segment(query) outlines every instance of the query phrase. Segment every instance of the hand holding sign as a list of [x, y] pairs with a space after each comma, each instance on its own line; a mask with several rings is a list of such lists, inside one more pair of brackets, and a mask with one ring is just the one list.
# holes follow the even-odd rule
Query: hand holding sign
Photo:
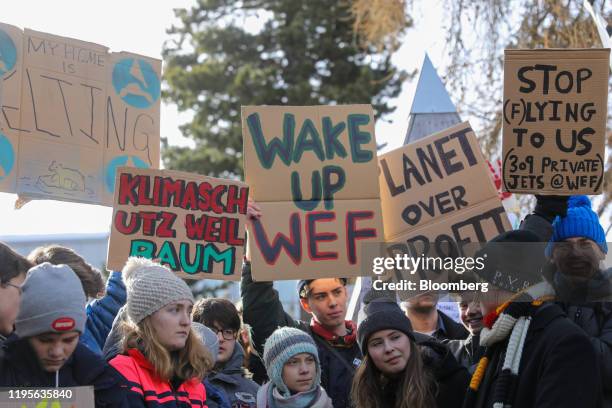
[[248, 201], [247, 212], [247, 219], [250, 221], [254, 221], [260, 218], [262, 215], [261, 207], [251, 198], [250, 197]]

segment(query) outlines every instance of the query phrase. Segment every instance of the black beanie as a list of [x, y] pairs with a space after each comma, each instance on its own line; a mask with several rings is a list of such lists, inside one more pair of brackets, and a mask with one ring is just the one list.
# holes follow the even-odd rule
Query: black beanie
[[402, 311], [397, 303], [391, 299], [381, 298], [375, 298], [363, 308], [366, 314], [366, 318], [361, 321], [358, 327], [357, 336], [357, 340], [360, 348], [363, 354], [367, 356], [367, 341], [371, 335], [381, 330], [394, 329], [402, 332], [414, 341], [414, 337], [412, 327], [409, 319]]
[[542, 242], [538, 236], [532, 232], [525, 230], [515, 230], [502, 233], [485, 244], [483, 248], [476, 253], [476, 257], [484, 257], [484, 267], [481, 271], [475, 267], [474, 272], [482, 279], [501, 289], [516, 293], [541, 281], [541, 269], [546, 260], [544, 251], [546, 243]]

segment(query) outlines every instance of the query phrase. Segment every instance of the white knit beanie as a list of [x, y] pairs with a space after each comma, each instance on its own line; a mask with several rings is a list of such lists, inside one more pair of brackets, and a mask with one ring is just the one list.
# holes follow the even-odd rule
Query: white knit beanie
[[136, 257], [130, 257], [122, 270], [122, 274], [127, 290], [127, 313], [131, 321], [136, 324], [140, 323], [143, 319], [169, 304], [176, 301], [187, 300], [194, 302], [193, 294], [187, 284], [167, 268], [149, 259]]

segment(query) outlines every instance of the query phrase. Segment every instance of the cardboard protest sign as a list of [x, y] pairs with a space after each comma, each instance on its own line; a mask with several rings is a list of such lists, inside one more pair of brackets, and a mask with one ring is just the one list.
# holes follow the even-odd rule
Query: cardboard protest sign
[[21, 95], [22, 51], [22, 31], [16, 27], [0, 23], [0, 105], [1, 109], [0, 120], [0, 191], [15, 192], [16, 184], [16, 160], [18, 156], [19, 140], [19, 124], [20, 120], [19, 109], [21, 102]]
[[[111, 54], [105, 46], [26, 29], [22, 31], [3, 24], [0, 28], [0, 60], [5, 57], [3, 38], [9, 35], [17, 52], [16, 61], [11, 63], [13, 75], [4, 77], [4, 88], [9, 89], [8, 93], [3, 90], [1, 124], [13, 139], [11, 151], [0, 142], [0, 157], [12, 156], [10, 178], [5, 184], [0, 179], [0, 191], [15, 192], [26, 198], [41, 198], [111, 205], [114, 191], [115, 168], [125, 165], [143, 168], [159, 168], [159, 134], [161, 61], [123, 52]], [[6, 172], [7, 164], [1, 166]]]
[[160, 148], [160, 93], [161, 61], [124, 52], [110, 54], [110, 62], [114, 68], [107, 71], [107, 82], [109, 86], [107, 96], [107, 109], [112, 110], [107, 114], [105, 122], [106, 126], [105, 131], [106, 142], [104, 154], [104, 178], [103, 191], [105, 203], [112, 202], [114, 191], [115, 169], [120, 166], [130, 166], [140, 168], [159, 168]]
[[0, 389], [0, 408], [89, 408], [95, 406], [94, 401], [94, 386], [80, 386], [78, 387], [42, 388], [34, 388], [14, 387], [10, 389]]
[[[484, 158], [475, 135], [469, 124], [465, 122], [387, 153], [379, 157], [379, 173], [387, 257], [405, 254], [415, 257], [429, 257], [447, 260], [474, 256], [478, 243], [483, 243], [511, 228], [506, 213], [491, 179], [488, 162]], [[448, 270], [397, 271], [380, 277], [384, 280], [411, 280], [417, 282], [423, 280], [443, 282], [456, 279], [460, 275]], [[420, 293], [415, 290], [397, 291], [402, 300]]]
[[504, 190], [511, 192], [545, 194], [598, 194], [602, 192], [604, 170], [610, 49], [543, 49], [539, 50], [506, 50], [504, 66], [503, 143], [503, 168]]
[[261, 207], [263, 216], [249, 227], [249, 245], [253, 275], [256, 280], [268, 280], [356, 276], [361, 274], [360, 268], [362, 248], [365, 243], [381, 241], [383, 236], [378, 183], [376, 171], [376, 148], [373, 111], [370, 105], [287, 107], [285, 106], [246, 106], [242, 111], [245, 180], [251, 189], [251, 195]]
[[453, 242], [460, 246], [467, 242], [485, 242], [509, 228], [508, 220], [489, 174], [489, 168], [469, 123], [465, 122], [446, 130], [379, 156], [379, 175], [385, 235], [385, 242], [403, 242], [407, 244], [417, 242], [429, 242], [433, 245], [443, 242]]
[[113, 270], [121, 270], [129, 256], [140, 256], [151, 259], [157, 259], [184, 279], [204, 279], [239, 280], [244, 247], [246, 214], [249, 190], [245, 184], [237, 181], [214, 178], [181, 172], [119, 167], [116, 174], [113, 218], [108, 250], [107, 267]]

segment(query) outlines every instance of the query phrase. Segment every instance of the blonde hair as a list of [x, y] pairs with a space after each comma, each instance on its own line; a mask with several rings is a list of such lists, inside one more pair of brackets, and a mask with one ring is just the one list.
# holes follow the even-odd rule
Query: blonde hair
[[[367, 353], [362, 363], [358, 368], [352, 382], [351, 397], [355, 408], [429, 408], [437, 406], [433, 395], [436, 385], [430, 372], [425, 368], [420, 350], [414, 341], [409, 338], [411, 347], [411, 354], [404, 370], [398, 375], [399, 383], [395, 389], [385, 389], [385, 386], [391, 382], [375, 365]], [[388, 407], [382, 397], [384, 393], [394, 392], [395, 396], [395, 403], [393, 407]]]
[[74, 251], [69, 248], [57, 245], [36, 247], [26, 258], [35, 265], [47, 262], [56, 265], [64, 264], [69, 266], [76, 274], [79, 278], [86, 296], [92, 298], [97, 298], [103, 295], [105, 291], [105, 283], [99, 270], [95, 268]]
[[136, 348], [141, 351], [154, 368], [157, 375], [165, 381], [169, 381], [175, 377], [185, 380], [196, 378], [201, 381], [213, 367], [211, 355], [195, 332], [191, 328], [184, 347], [174, 356], [160, 343], [156, 332], [152, 325], [150, 315], [136, 325], [128, 321], [122, 322], [121, 328], [123, 332], [122, 347], [122, 352], [126, 353], [128, 349]]

